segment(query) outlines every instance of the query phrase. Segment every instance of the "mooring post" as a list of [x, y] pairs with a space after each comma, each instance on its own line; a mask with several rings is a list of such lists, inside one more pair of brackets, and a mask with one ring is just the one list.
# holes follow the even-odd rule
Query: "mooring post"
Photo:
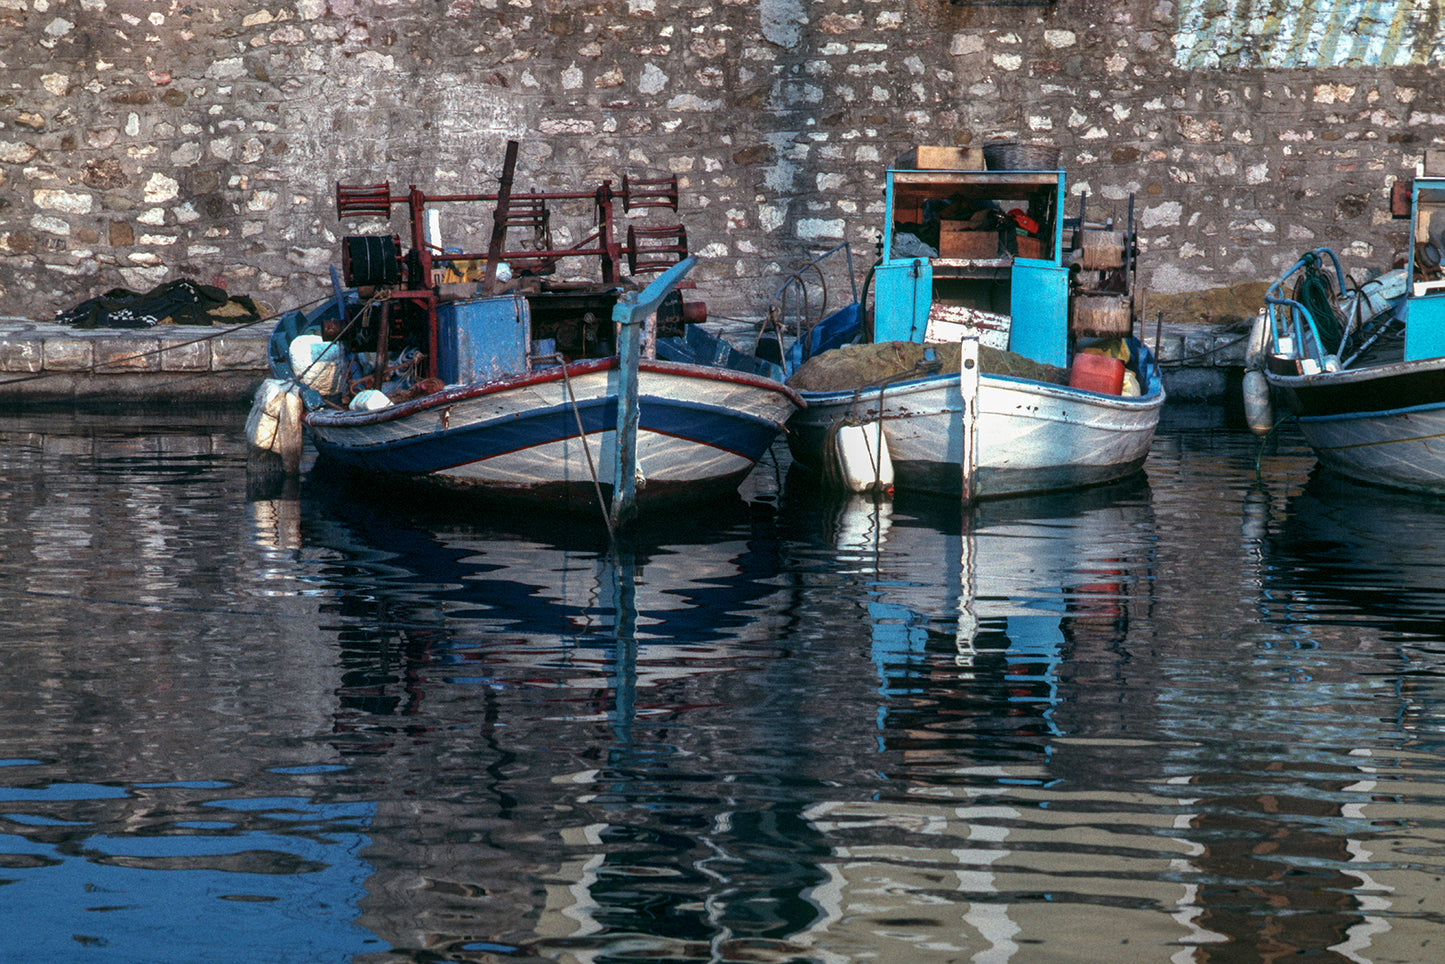
[[965, 337], [961, 340], [960, 365], [960, 430], [961, 444], [962, 504], [966, 506], [972, 503], [976, 496], [975, 477], [977, 462], [977, 441], [979, 362], [979, 341], [977, 337]]
[[636, 511], [636, 439], [639, 420], [639, 391], [638, 380], [643, 326], [646, 320], [696, 263], [695, 257], [688, 257], [659, 276], [640, 293], [624, 295], [614, 306], [613, 321], [617, 325], [618, 363], [616, 438], [612, 476], [613, 485], [609, 517], [612, 530], [617, 531], [631, 521]]

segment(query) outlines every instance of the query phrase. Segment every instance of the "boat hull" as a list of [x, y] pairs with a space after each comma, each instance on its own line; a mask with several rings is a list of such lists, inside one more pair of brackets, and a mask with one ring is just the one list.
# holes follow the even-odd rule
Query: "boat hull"
[[[1051, 384], [985, 374], [979, 378], [976, 465], [972, 491], [976, 498], [1000, 497], [1096, 485], [1125, 478], [1143, 468], [1165, 398], [1159, 389], [1146, 396], [1113, 396]], [[962, 398], [958, 374], [943, 374], [861, 391], [802, 393], [808, 405], [789, 422], [789, 440], [795, 459], [809, 467], [821, 471], [833, 427], [846, 421], [881, 423], [898, 489], [956, 496], [962, 493]]]
[[[591, 504], [611, 497], [616, 438], [618, 371], [616, 358], [579, 362], [487, 383], [458, 387], [372, 412], [317, 410], [304, 419], [319, 455], [354, 470], [429, 482], [447, 488], [518, 501]], [[775, 439], [790, 415], [802, 404], [800, 397], [781, 383], [740, 372], [664, 361], [643, 361], [639, 370], [639, 423], [636, 444], [638, 502], [652, 504], [685, 500], [735, 488]]]
[[1265, 372], [1276, 407], [1297, 417], [1300, 430], [1321, 464], [1343, 475], [1364, 482], [1433, 493], [1445, 492], [1445, 357], [1305, 375]]

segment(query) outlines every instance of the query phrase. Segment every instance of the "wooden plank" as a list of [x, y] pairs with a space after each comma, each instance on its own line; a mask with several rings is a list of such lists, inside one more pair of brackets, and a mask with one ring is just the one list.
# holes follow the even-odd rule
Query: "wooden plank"
[[893, 163], [893, 168], [901, 170], [952, 170], [979, 171], [985, 168], [982, 148], [973, 148], [938, 146], [916, 146], [899, 155]]

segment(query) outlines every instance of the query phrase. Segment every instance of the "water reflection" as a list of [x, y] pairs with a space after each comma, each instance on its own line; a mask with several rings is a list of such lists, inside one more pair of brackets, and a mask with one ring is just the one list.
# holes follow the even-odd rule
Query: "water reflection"
[[1299, 625], [1381, 629], [1394, 637], [1408, 637], [1421, 646], [1445, 640], [1439, 614], [1445, 610], [1445, 578], [1440, 571], [1440, 553], [1445, 544], [1445, 514], [1438, 498], [1362, 485], [1319, 469], [1277, 511], [1264, 548], [1269, 568], [1267, 590], [1261, 604], [1265, 616], [1273, 621]]
[[806, 819], [828, 843], [827, 883], [808, 892], [822, 912], [807, 934], [810, 945], [849, 957], [875, 952], [883, 959], [1028, 960], [1026, 948], [1067, 932], [1083, 959], [1097, 959], [1127, 933], [1136, 959], [1203, 934], [1180, 909], [1193, 903], [1186, 886], [1137, 886], [1140, 879], [1174, 877], [1193, 844], [1173, 838], [1183, 802], [1177, 795], [1121, 793], [1117, 763], [1129, 750], [1121, 740], [1080, 738], [1080, 731], [1097, 725], [1149, 734], [1150, 699], [1139, 687], [1154, 687], [1158, 666], [1128, 644], [1130, 633], [1148, 635], [1153, 601], [1155, 527], [1150, 486], [1136, 482], [1049, 498], [986, 503], [960, 518], [956, 508], [933, 504], [878, 506], [856, 501], [842, 506], [833, 525], [839, 559], [851, 560], [868, 613], [870, 652], [877, 674], [878, 763], [885, 783], [870, 796], [827, 794], [805, 809]]
[[[1249, 960], [1306, 953], [1325, 960], [1422, 960], [1443, 936], [1440, 706], [1433, 552], [1442, 516], [1428, 501], [1327, 488], [1309, 475], [1309, 452], [1281, 435], [1262, 453], [1249, 435], [1189, 428], [1162, 431], [1145, 478], [1107, 489], [960, 509], [931, 501], [835, 501], [775, 476], [744, 498], [654, 522], [621, 554], [585, 519], [454, 507], [310, 471], [299, 487], [251, 485], [236, 424], [180, 421], [30, 419], [1, 424], [0, 468], [13, 483], [0, 495], [7, 696], [0, 708], [0, 872], [7, 895], [0, 958], [46, 949], [48, 959], [205, 960], [208, 932], [279, 961], [1006, 960]], [[182, 907], [190, 926], [156, 933]]]

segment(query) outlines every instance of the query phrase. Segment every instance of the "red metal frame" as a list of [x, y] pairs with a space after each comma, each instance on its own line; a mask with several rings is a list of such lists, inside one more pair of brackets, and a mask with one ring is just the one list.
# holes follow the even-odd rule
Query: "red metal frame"
[[[448, 252], [431, 250], [425, 239], [426, 212], [429, 206], [456, 203], [480, 203], [494, 205], [501, 215], [499, 225], [504, 237], [510, 227], [546, 227], [548, 201], [593, 199], [596, 210], [596, 229], [574, 247], [507, 250], [504, 243], [495, 261], [512, 264], [523, 271], [541, 272], [568, 258], [594, 257], [600, 260], [602, 283], [610, 285], [622, 281], [624, 257], [632, 274], [664, 270], [688, 256], [684, 227], [629, 227], [625, 242], [618, 238], [614, 220], [614, 204], [620, 198], [624, 211], [649, 207], [679, 208], [676, 176], [635, 180], [624, 175], [620, 194], [607, 179], [592, 190], [511, 193], [508, 183], [502, 191], [485, 193], [427, 194], [411, 184], [406, 194], [393, 194], [389, 182], [365, 185], [336, 184], [336, 207], [339, 220], [369, 217], [389, 218], [394, 206], [405, 205], [410, 221], [410, 243], [420, 278], [408, 278], [409, 288], [393, 290], [389, 296], [417, 302], [426, 312], [428, 325], [428, 369], [433, 376], [438, 355], [437, 289], [429, 284], [435, 267], [456, 262], [481, 261], [490, 263], [487, 252]], [[550, 245], [550, 231], [544, 237]]]

